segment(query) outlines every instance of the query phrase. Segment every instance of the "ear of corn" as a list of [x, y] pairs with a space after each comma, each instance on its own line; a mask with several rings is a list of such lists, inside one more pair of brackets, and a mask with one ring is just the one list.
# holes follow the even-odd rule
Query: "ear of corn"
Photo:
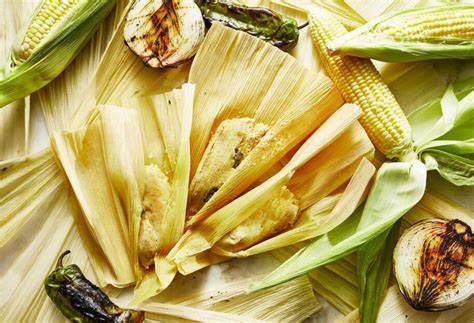
[[391, 92], [370, 60], [351, 57], [331, 56], [326, 46], [327, 42], [347, 33], [346, 29], [330, 14], [322, 9], [312, 11], [310, 18], [310, 28], [313, 39], [318, 49], [322, 61], [328, 73], [335, 83], [338, 89], [346, 101], [357, 104], [361, 107], [363, 114], [360, 120], [375, 146], [390, 159], [410, 160], [414, 157], [410, 126], [402, 110]]
[[7, 77], [0, 81], [0, 107], [29, 94], [44, 86], [60, 74], [70, 63], [90, 38], [98, 25], [109, 13], [115, 5], [115, 1], [101, 0], [63, 0], [59, 1], [43, 0], [38, 8], [15, 42], [11, 56], [13, 69]]
[[433, 59], [460, 58], [474, 58], [474, 5], [447, 5], [428, 8], [413, 9], [382, 16], [345, 35], [341, 35], [329, 42], [328, 46], [333, 54], [347, 54], [355, 56], [371, 58], [384, 61], [399, 62], [404, 62]]

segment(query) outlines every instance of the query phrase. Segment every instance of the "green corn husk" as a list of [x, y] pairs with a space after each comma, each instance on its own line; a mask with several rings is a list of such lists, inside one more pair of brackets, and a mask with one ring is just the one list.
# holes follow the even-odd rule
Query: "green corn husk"
[[301, 250], [261, 281], [251, 286], [249, 291], [255, 291], [273, 286], [304, 274], [318, 267], [328, 264], [349, 254], [360, 246], [391, 227], [398, 219], [415, 205], [424, 195], [426, 180], [426, 169], [423, 163], [416, 161], [410, 162], [386, 163], [380, 168], [364, 207], [359, 209], [346, 221], [335, 229], [316, 240]]
[[441, 176], [450, 182], [458, 186], [470, 186], [474, 185], [474, 141], [472, 129], [474, 129], [474, 92], [471, 92], [461, 100], [457, 99], [453, 86], [449, 86], [442, 98], [424, 106], [414, 111], [408, 118], [412, 126], [416, 147], [416, 151], [419, 157], [426, 165], [428, 170], [435, 170], [439, 172]]
[[450, 5], [412, 9], [389, 15], [384, 15], [349, 33], [328, 43], [328, 47], [333, 54], [345, 54], [391, 62], [409, 62], [432, 59], [461, 58], [474, 58], [474, 52], [473, 31], [474, 5]]
[[64, 1], [64, 5], [70, 6], [65, 15], [60, 18], [34, 48], [30, 54], [23, 54], [23, 41], [31, 28], [36, 28], [33, 23], [36, 17], [41, 11], [43, 5], [49, 5], [51, 1], [44, 0], [38, 8], [15, 42], [11, 56], [11, 64], [13, 68], [10, 74], [0, 81], [0, 108], [43, 87], [59, 75], [65, 69], [91, 37], [102, 20], [107, 16], [114, 6], [116, 1], [112, 0], [80, 0], [75, 4], [71, 5], [67, 4], [74, 1]]

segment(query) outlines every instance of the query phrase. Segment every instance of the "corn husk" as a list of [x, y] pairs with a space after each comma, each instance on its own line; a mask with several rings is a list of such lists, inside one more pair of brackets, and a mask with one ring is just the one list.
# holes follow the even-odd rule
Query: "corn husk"
[[[137, 303], [154, 295], [168, 286], [176, 272], [175, 266], [166, 261], [164, 257], [183, 232], [189, 173], [189, 135], [192, 116], [194, 86], [184, 84], [183, 89], [160, 95], [127, 101], [128, 108], [122, 108], [110, 105], [98, 107], [91, 115], [87, 125], [75, 132], [61, 132], [56, 134], [53, 141], [56, 153], [67, 175], [83, 214], [78, 214], [78, 223], [83, 229], [83, 235], [93, 236], [92, 246], [89, 251], [95, 262], [99, 284], [103, 286], [110, 284], [117, 287], [123, 287], [139, 281], [133, 301]], [[138, 237], [145, 177], [145, 164], [155, 163], [166, 172], [171, 184], [171, 196], [164, 214], [162, 227], [157, 228], [160, 239], [154, 269], [145, 271], [140, 266], [138, 260]], [[155, 146], [160, 146], [159, 155], [153, 155]], [[162, 140], [153, 142], [154, 137]]]
[[[0, 160], [5, 160], [25, 155], [28, 149], [29, 129], [30, 102], [29, 97], [24, 99], [20, 99], [13, 102], [0, 109]], [[11, 46], [15, 36], [18, 33], [28, 16], [34, 11], [37, 1], [25, 2], [9, 1], [0, 3], [0, 80], [4, 78], [10, 71], [9, 61]]]
[[[152, 109], [160, 127], [154, 130], [154, 135], [159, 131], [163, 144], [161, 151], [165, 151], [169, 169], [168, 177], [171, 178], [171, 196], [164, 214], [162, 226], [158, 231], [160, 238], [158, 250], [154, 260], [154, 270], [150, 273], [146, 273], [141, 283], [137, 286], [132, 303], [136, 304], [150, 297], [155, 295], [169, 286], [177, 271], [176, 265], [168, 261], [165, 257], [181, 236], [184, 230], [187, 198], [187, 189], [189, 185], [190, 159], [190, 150], [189, 141], [193, 111], [194, 86], [186, 83], [181, 91], [176, 90], [171, 93], [148, 98], [152, 100], [151, 105], [142, 104], [147, 98], [134, 101], [143, 110]], [[134, 235], [138, 237], [138, 223], [133, 225]], [[148, 132], [143, 136], [150, 139], [152, 133]], [[137, 246], [133, 245], [135, 251]], [[151, 130], [151, 127], [145, 129]]]
[[[307, 274], [315, 292], [321, 296], [326, 300], [340, 312], [346, 315], [358, 308], [359, 300], [358, 295], [356, 269], [354, 257], [349, 256], [335, 262], [316, 269]], [[308, 244], [304, 242], [299, 244], [285, 247], [271, 251], [271, 254], [280, 261], [283, 262], [287, 260], [301, 248]]]
[[99, 104], [118, 104], [123, 100], [166, 92], [179, 87], [186, 81], [189, 71], [189, 64], [185, 64], [174, 69], [162, 70], [147, 68], [129, 49], [124, 43], [123, 38], [123, 31], [125, 23], [125, 12], [117, 26], [111, 39], [105, 51], [101, 57], [99, 64], [92, 79], [82, 97], [81, 103], [74, 113], [69, 126], [73, 129], [81, 126], [86, 122], [91, 111]]
[[59, 169], [49, 149], [47, 149], [34, 155], [0, 162], [0, 247], [5, 246], [31, 218], [35, 215], [37, 211], [42, 209], [49, 199], [56, 198], [54, 193], [63, 182]]
[[[124, 157], [119, 153], [126, 154], [125, 162], [130, 163], [129, 169], [138, 164], [134, 159], [143, 160], [143, 153], [140, 154], [141, 142], [137, 141], [139, 137], [138, 128], [127, 127], [122, 120], [128, 119], [130, 125], [138, 126], [138, 113], [134, 111], [104, 106], [96, 111], [96, 115], [90, 121], [89, 125], [71, 133], [59, 132], [54, 136], [53, 143], [55, 153], [68, 177], [71, 186], [80, 205], [83, 215], [77, 217], [77, 222], [83, 233], [92, 237], [94, 248], [90, 248], [91, 257], [97, 266], [97, 274], [100, 286], [111, 284], [115, 286], [126, 286], [134, 282], [133, 264], [129, 250], [130, 242], [128, 234], [127, 219], [132, 218], [133, 214], [126, 214], [120, 203], [120, 196], [113, 186], [112, 180], [108, 177], [107, 168], [110, 163], [122, 161], [117, 156]], [[127, 140], [122, 144], [122, 149], [109, 159], [104, 146], [105, 134], [113, 133], [118, 138]], [[134, 176], [141, 174], [126, 172], [121, 182], [127, 191], [127, 183], [136, 183]], [[111, 123], [110, 114], [115, 112], [122, 122], [115, 125]], [[139, 186], [144, 187], [142, 182]]]
[[[421, 199], [425, 190], [426, 180], [426, 169], [422, 163], [418, 161], [412, 162], [386, 163], [379, 169], [363, 211], [360, 207], [357, 212], [341, 225], [331, 232], [316, 240], [296, 254], [262, 281], [251, 287], [253, 291], [272, 286], [303, 274], [313, 269], [336, 260], [348, 254], [367, 241], [389, 228], [405, 213]], [[320, 250], [317, 257], [308, 257], [315, 254], [315, 250]]]
[[[261, 277], [260, 274], [255, 276], [227, 283], [216, 289], [207, 290], [183, 295], [168, 295], [161, 297], [152, 302], [147, 302], [142, 305], [147, 312], [147, 316], [156, 319], [173, 319], [162, 315], [167, 314], [166, 310], [173, 310], [179, 306], [186, 307], [185, 317], [180, 316], [181, 319], [190, 319], [202, 313], [195, 310], [198, 309], [209, 311], [235, 316], [233, 320], [256, 320], [271, 321], [290, 320], [298, 323], [321, 309], [312, 291], [310, 283], [305, 277], [259, 293], [246, 294], [245, 289], [251, 282]], [[160, 303], [165, 299], [167, 304]], [[203, 316], [200, 320], [206, 321]], [[206, 320], [215, 320], [210, 317]]]
[[[189, 80], [196, 85], [195, 114], [191, 136], [192, 157], [191, 174], [193, 176], [210, 138], [212, 132], [223, 120], [235, 117], [253, 117], [255, 121], [269, 126], [267, 134], [242, 162], [231, 177], [229, 177], [219, 189], [197, 214], [186, 224], [189, 227], [202, 220], [246, 190], [260, 175], [269, 169], [285, 154], [314, 130], [342, 103], [339, 96], [329, 80], [321, 74], [315, 75], [310, 73], [290, 56], [266, 43], [244, 33], [236, 31], [215, 23], [209, 31], [193, 62]], [[260, 60], [265, 54], [266, 60]], [[263, 153], [267, 158], [261, 159]], [[207, 63], [213, 61], [212, 66]]]
[[[293, 156], [289, 163], [275, 175], [246, 194], [235, 200], [209, 217], [187, 232], [169, 255], [179, 264], [181, 260], [212, 248], [213, 252], [226, 257], [245, 257], [314, 237], [312, 228], [307, 227], [313, 220], [313, 215], [319, 213], [319, 209], [309, 211], [302, 216], [294, 228], [263, 243], [242, 252], [233, 253], [217, 248], [214, 244], [258, 209], [262, 207], [269, 197], [283, 185], [287, 184], [298, 169], [339, 137], [351, 124], [361, 111], [351, 105], [345, 105], [332, 116], [309, 138]], [[357, 174], [357, 180], [350, 185], [340, 205], [335, 207], [335, 214], [339, 217], [332, 216], [332, 225], [336, 225], [354, 211], [361, 196], [354, 196], [363, 193], [374, 171], [373, 166], [368, 162], [364, 162], [362, 168]], [[363, 154], [368, 153], [366, 149]]]
[[[7, 171], [11, 180], [8, 184], [8, 191], [16, 191], [15, 195], [18, 200], [33, 200], [36, 207], [28, 210], [29, 214], [22, 226], [17, 228], [14, 236], [0, 248], [0, 255], [2, 262], [0, 269], [1, 285], [2, 283], [1, 300], [2, 316], [5, 321], [14, 322], [41, 321], [50, 322], [64, 319], [62, 315], [51, 302], [43, 290], [43, 280], [54, 267], [58, 257], [64, 250], [71, 249], [73, 252], [69, 261], [76, 263], [82, 268], [86, 276], [95, 281], [94, 273], [76, 228], [62, 178], [57, 167], [55, 178], [44, 183], [42, 190], [49, 194], [33, 195], [29, 191], [21, 190], [21, 186], [27, 186], [35, 180], [30, 180], [31, 176], [25, 176], [26, 165], [32, 166], [31, 160], [38, 159], [38, 155], [43, 156], [43, 159], [52, 160], [52, 155], [49, 150], [43, 153], [18, 160]], [[22, 211], [19, 215], [26, 212]]]
[[67, 129], [72, 120], [72, 116], [74, 112], [79, 106], [85, 92], [93, 77], [102, 56], [114, 31], [121, 20], [121, 16], [126, 12], [124, 11], [128, 8], [129, 0], [118, 0], [115, 7], [103, 23], [101, 23], [89, 42], [66, 69], [66, 70], [51, 82], [37, 92], [50, 137], [53, 135], [54, 131]]

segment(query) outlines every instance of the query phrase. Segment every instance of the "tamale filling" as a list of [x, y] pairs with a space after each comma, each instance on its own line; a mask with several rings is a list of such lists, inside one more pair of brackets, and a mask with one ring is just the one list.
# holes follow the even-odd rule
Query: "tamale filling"
[[190, 193], [189, 210], [188, 217], [192, 216], [200, 210], [206, 202], [210, 200], [215, 193], [231, 175], [235, 172], [237, 168], [254, 147], [257, 145], [268, 129], [266, 125], [259, 123], [250, 118], [235, 118], [222, 121], [211, 138], [191, 184]]
[[285, 230], [293, 226], [299, 215], [299, 201], [295, 198], [294, 194], [285, 187], [282, 187], [277, 194], [268, 200], [263, 207], [249, 217], [233, 230], [216, 243], [216, 246], [230, 252], [235, 252], [244, 250]]
[[158, 230], [162, 225], [163, 218], [168, 202], [170, 195], [170, 184], [167, 177], [157, 165], [146, 166], [146, 172], [145, 189], [143, 201], [143, 210], [141, 216], [139, 232], [139, 260], [142, 265], [147, 268], [154, 263], [154, 257], [158, 249], [158, 242], [160, 238], [158, 235]]

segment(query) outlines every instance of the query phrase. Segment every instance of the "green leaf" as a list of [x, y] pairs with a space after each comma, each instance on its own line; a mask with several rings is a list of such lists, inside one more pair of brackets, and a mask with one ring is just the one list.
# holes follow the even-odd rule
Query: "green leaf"
[[426, 168], [422, 162], [417, 160], [408, 162], [385, 163], [380, 168], [363, 209], [359, 208], [348, 220], [330, 232], [317, 239], [298, 252], [261, 281], [251, 286], [248, 291], [255, 291], [279, 284], [306, 273], [316, 268], [332, 262], [352, 252], [381, 233], [389, 229], [398, 219], [415, 205], [423, 196], [426, 184]]
[[449, 153], [439, 150], [429, 150], [421, 154], [422, 161], [424, 161], [428, 170], [437, 170], [441, 176], [450, 182], [458, 186], [474, 186], [474, 160]]
[[385, 294], [391, 270], [391, 265], [393, 250], [396, 244], [398, 237], [398, 233], [400, 225], [399, 220], [391, 229], [387, 230], [372, 240], [364, 244], [358, 251], [357, 265], [357, 269], [360, 301], [359, 312], [361, 322], [376, 322], [378, 310]]

